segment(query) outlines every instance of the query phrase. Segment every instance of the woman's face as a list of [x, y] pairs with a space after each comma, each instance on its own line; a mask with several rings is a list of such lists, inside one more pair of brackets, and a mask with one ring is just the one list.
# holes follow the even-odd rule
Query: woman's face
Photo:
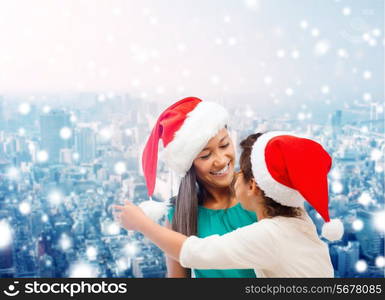
[[234, 173], [235, 153], [233, 144], [226, 128], [222, 128], [216, 136], [209, 140], [209, 141], [202, 151], [197, 156], [193, 163], [198, 177], [205, 185], [215, 188], [220, 188], [229, 187], [233, 179]]

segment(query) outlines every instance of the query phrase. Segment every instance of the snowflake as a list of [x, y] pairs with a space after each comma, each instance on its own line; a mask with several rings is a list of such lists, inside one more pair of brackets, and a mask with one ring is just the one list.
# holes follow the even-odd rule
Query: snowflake
[[272, 77], [270, 76], [265, 76], [264, 78], [264, 82], [266, 85], [270, 85], [272, 82]]
[[364, 225], [363, 221], [359, 219], [356, 219], [354, 222], [353, 220], [352, 227], [355, 231], [361, 231], [363, 229]]
[[318, 37], [320, 33], [319, 29], [315, 28], [314, 27], [311, 31], [311, 35], [314, 37]]
[[360, 260], [356, 262], [355, 267], [357, 271], [357, 272], [362, 273], [366, 271], [367, 269], [367, 265], [366, 261], [362, 260]]
[[314, 49], [314, 53], [318, 56], [320, 56], [324, 55], [329, 51], [330, 47], [330, 43], [326, 40], [322, 40], [318, 42], [317, 42]]
[[1, 235], [0, 243], [0, 249], [6, 248], [6, 247], [12, 243], [12, 231], [11, 227], [7, 221], [3, 219], [4, 220], [0, 220], [0, 237]]
[[72, 246], [72, 241], [64, 232], [61, 236], [61, 238], [59, 240], [59, 245], [61, 250], [65, 252], [65, 251], [69, 250]]
[[61, 203], [63, 199], [63, 195], [61, 193], [57, 191], [54, 191], [52, 192], [48, 195], [48, 199], [51, 204], [56, 206], [60, 204]]
[[291, 54], [291, 55], [293, 59], [298, 59], [300, 55], [298, 50], [293, 50]]
[[18, 109], [20, 114], [24, 115], [28, 115], [30, 113], [31, 109], [31, 107], [29, 103], [24, 103], [20, 104]]
[[363, 78], [367, 80], [370, 79], [371, 79], [372, 75], [373, 74], [369, 71], [364, 71], [363, 74]]
[[234, 37], [230, 37], [228, 40], [228, 42], [229, 46], [233, 46], [237, 44], [237, 39]]
[[98, 271], [96, 267], [88, 263], [80, 261], [81, 262], [77, 262], [72, 265], [71, 266], [69, 272], [69, 277], [72, 278], [92, 278], [97, 276], [98, 275]]
[[349, 7], [344, 7], [342, 10], [342, 14], [345, 16], [349, 16], [351, 13], [351, 8]]
[[363, 96], [363, 98], [366, 102], [371, 100], [372, 99], [372, 95], [369, 93], [364, 93]]
[[288, 96], [292, 96], [294, 92], [293, 89], [289, 88], [288, 87], [285, 91], [286, 95]]
[[285, 57], [286, 53], [285, 50], [281, 49], [277, 51], [277, 56], [278, 58], [282, 58]]
[[72, 131], [71, 129], [67, 127], [63, 127], [60, 131], [60, 137], [65, 140], [70, 139], [72, 135]]
[[216, 75], [212, 75], [210, 78], [210, 82], [214, 85], [215, 85], [219, 84], [220, 80], [220, 78]]
[[332, 189], [333, 193], [338, 194], [342, 192], [343, 190], [343, 185], [338, 181], [334, 181], [332, 184]]
[[117, 162], [114, 167], [114, 170], [116, 174], [121, 175], [125, 173], [127, 169], [126, 168], [126, 164], [123, 162]]
[[376, 28], [372, 30], [372, 34], [376, 37], [377, 37], [381, 36], [381, 30], [377, 28]]
[[25, 136], [26, 132], [27, 131], [23, 128], [19, 128], [18, 133], [20, 136]]
[[372, 160], [376, 161], [381, 159], [383, 157], [383, 153], [378, 149], [373, 149], [371, 152], [371, 160]]
[[376, 228], [377, 229], [381, 231], [381, 232], [385, 232], [385, 211], [382, 211], [375, 213], [374, 218], [374, 224]]
[[329, 86], [325, 85], [321, 87], [321, 92], [324, 94], [329, 94], [330, 90]]
[[385, 266], [385, 260], [384, 256], [378, 256], [375, 261], [376, 266], [379, 268], [384, 268]]
[[338, 49], [337, 51], [337, 55], [343, 58], [347, 58], [348, 56], [348, 54], [346, 50], [344, 49]]
[[300, 23], [300, 27], [303, 29], [307, 29], [308, 27], [308, 22], [306, 20], [302, 20]]
[[25, 201], [21, 203], [20, 203], [19, 207], [19, 211], [24, 215], [28, 215], [31, 211], [31, 206], [29, 202], [25, 202]]
[[130, 242], [126, 244], [123, 249], [124, 252], [127, 256], [132, 257], [136, 255], [138, 251], [138, 247], [135, 245], [137, 244], [131, 243]]
[[373, 200], [372, 199], [372, 198], [368, 192], [363, 192], [358, 199], [358, 203], [359, 203], [365, 206], [369, 205]]
[[87, 258], [91, 261], [96, 260], [97, 256], [97, 250], [94, 246], [90, 246], [88, 247], [87, 248], [86, 252]]

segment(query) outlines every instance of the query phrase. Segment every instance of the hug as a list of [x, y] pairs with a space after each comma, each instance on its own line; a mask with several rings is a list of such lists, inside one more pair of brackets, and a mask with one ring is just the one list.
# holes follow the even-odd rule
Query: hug
[[147, 217], [140, 208], [128, 202], [123, 206], [115, 205], [115, 216], [123, 228], [140, 231], [167, 254], [168, 277], [280, 277], [333, 277], [334, 273], [327, 244], [319, 237], [315, 226], [305, 209], [305, 202], [313, 207], [325, 221], [321, 236], [330, 240], [339, 240], [344, 232], [341, 220], [330, 220], [328, 209], [328, 176], [333, 160], [320, 144], [315, 141], [287, 132], [271, 132], [251, 134], [240, 143], [242, 150], [239, 161], [240, 170], [235, 170], [236, 161], [234, 144], [228, 131], [229, 114], [221, 105], [190, 97], [177, 102], [165, 110], [159, 117], [146, 144], [142, 157], [143, 169], [149, 194], [153, 194], [155, 188], [159, 140], [163, 142], [165, 162], [171, 170], [181, 176], [179, 191], [168, 214], [168, 221], [164, 227]]

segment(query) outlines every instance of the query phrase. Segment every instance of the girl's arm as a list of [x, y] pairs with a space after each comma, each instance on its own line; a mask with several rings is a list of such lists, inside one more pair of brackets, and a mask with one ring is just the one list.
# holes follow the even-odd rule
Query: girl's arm
[[141, 232], [155, 244], [172, 258], [180, 262], [182, 266], [190, 268], [203, 269], [242, 269], [256, 268], [263, 269], [268, 268], [275, 264], [279, 261], [279, 251], [272, 240], [272, 235], [266, 222], [261, 221], [238, 229], [234, 231], [221, 236], [215, 235], [204, 238], [198, 238], [194, 236], [189, 237], [161, 226], [147, 217], [139, 207], [127, 202], [125, 206], [114, 206], [119, 212], [117, 218], [121, 225], [128, 230], [135, 230]]
[[115, 214], [122, 227], [128, 230], [135, 230], [140, 232], [144, 235], [176, 261], [179, 261], [179, 256], [182, 244], [188, 238], [184, 235], [159, 225], [146, 216], [141, 209], [130, 202], [126, 201], [124, 206], [115, 205], [113, 206], [116, 211]]

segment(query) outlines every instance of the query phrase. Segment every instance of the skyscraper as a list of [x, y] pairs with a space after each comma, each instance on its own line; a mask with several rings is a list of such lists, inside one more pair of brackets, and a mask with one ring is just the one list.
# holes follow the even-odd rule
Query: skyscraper
[[332, 116], [331, 121], [333, 134], [333, 138], [335, 138], [341, 133], [342, 119], [342, 112], [341, 110], [336, 110]]
[[75, 149], [76, 151], [79, 155], [79, 161], [82, 163], [89, 163], [93, 161], [95, 159], [96, 155], [96, 135], [94, 131], [90, 128], [86, 127], [82, 128], [78, 128], [80, 129], [76, 132], [75, 139]]
[[355, 272], [355, 267], [356, 263], [359, 259], [359, 243], [356, 241], [352, 241], [354, 242], [349, 242], [347, 246], [343, 247], [339, 246], [336, 248], [337, 252], [338, 262], [338, 267], [337, 269], [339, 277], [353, 276]]
[[357, 216], [363, 221], [364, 225], [363, 229], [356, 233], [356, 237], [360, 244], [362, 254], [367, 258], [365, 259], [370, 259], [374, 260], [378, 253], [381, 253], [381, 246], [383, 243], [383, 238], [381, 238], [381, 234], [375, 229], [373, 221], [374, 217], [373, 213], [361, 209], [357, 211]]
[[71, 127], [70, 118], [69, 114], [63, 111], [59, 110], [54, 110], [46, 114], [40, 116], [40, 120], [41, 142], [41, 150], [47, 151], [48, 155], [48, 163], [58, 163], [60, 156], [60, 150], [64, 148], [71, 148], [72, 144]]

